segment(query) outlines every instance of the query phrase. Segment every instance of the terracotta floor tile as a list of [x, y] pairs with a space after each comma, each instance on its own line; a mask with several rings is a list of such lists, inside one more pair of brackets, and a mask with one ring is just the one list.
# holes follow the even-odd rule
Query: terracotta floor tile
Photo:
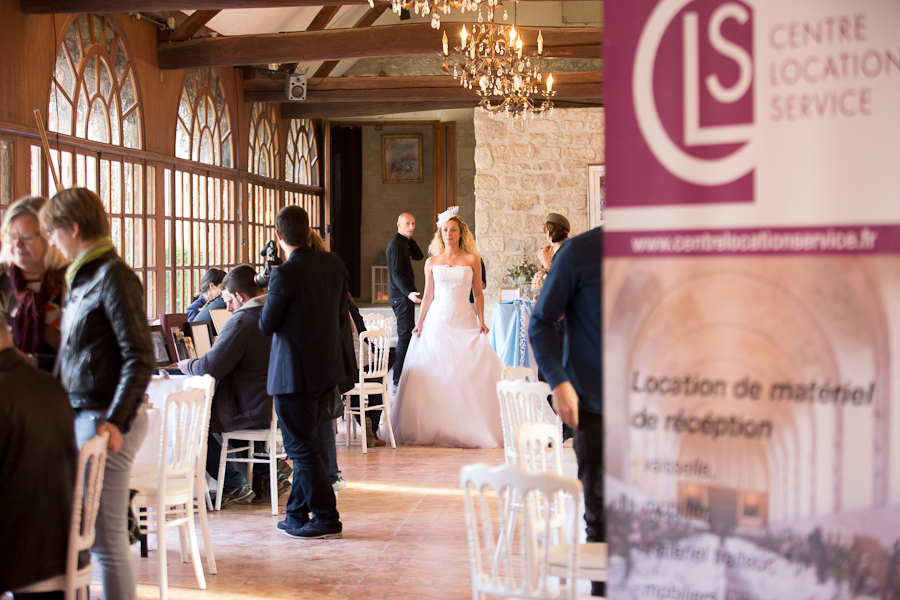
[[[285, 598], [351, 600], [463, 600], [471, 598], [469, 556], [466, 539], [463, 497], [458, 485], [460, 470], [464, 465], [479, 462], [497, 466], [504, 462], [503, 450], [470, 450], [408, 447], [380, 448], [363, 455], [357, 442], [347, 449], [342, 424], [337, 445], [339, 466], [348, 485], [338, 496], [338, 507], [344, 526], [344, 537], [338, 540], [295, 540], [275, 528], [284, 515], [272, 516], [269, 504], [232, 505], [225, 510], [208, 514], [212, 541], [219, 573], [211, 576], [198, 524], [197, 531], [207, 590], [199, 590], [191, 563], [181, 563], [176, 530], [168, 534], [169, 596], [172, 600], [264, 600]], [[137, 544], [133, 550], [139, 584], [138, 599], [158, 598], [157, 573], [158, 549], [153, 539], [149, 558], [140, 558]], [[96, 569], [90, 598], [103, 598]], [[282, 512], [287, 499], [286, 494], [279, 500]]]

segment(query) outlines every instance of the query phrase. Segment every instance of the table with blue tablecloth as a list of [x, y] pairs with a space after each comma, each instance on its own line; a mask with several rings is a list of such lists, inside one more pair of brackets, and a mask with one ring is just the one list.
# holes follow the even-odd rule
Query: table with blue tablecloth
[[494, 305], [490, 335], [490, 343], [506, 367], [526, 366], [538, 370], [528, 338], [529, 325], [534, 303], [527, 298], [498, 302]]

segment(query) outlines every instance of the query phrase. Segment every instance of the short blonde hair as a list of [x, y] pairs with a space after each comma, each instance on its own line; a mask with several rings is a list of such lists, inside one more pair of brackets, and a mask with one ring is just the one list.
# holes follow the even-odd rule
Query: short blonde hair
[[[13, 220], [25, 216], [33, 218], [38, 225], [37, 237], [43, 240], [47, 247], [44, 256], [44, 267], [48, 270], [55, 270], [65, 266], [68, 262], [58, 249], [49, 245], [47, 237], [41, 224], [40, 211], [47, 201], [45, 197], [34, 196], [20, 199], [11, 205], [4, 216], [0, 232], [0, 237], [5, 237], [9, 232]], [[0, 272], [5, 271], [12, 262], [11, 247], [4, 243], [0, 253]]]
[[50, 199], [42, 209], [40, 215], [43, 228], [48, 229], [55, 227], [68, 227], [75, 223], [79, 224], [79, 235], [83, 241], [91, 241], [109, 236], [109, 221], [101, 199], [97, 194], [85, 188], [69, 188], [58, 193]]
[[[460, 216], [453, 216], [444, 223], [445, 225], [451, 221], [455, 221], [460, 226], [460, 233], [459, 246], [461, 251], [472, 254], [477, 254], [476, 244], [470, 230]], [[429, 246], [429, 255], [436, 256], [444, 252], [445, 248], [441, 233], [441, 226], [436, 231], [433, 239]]]

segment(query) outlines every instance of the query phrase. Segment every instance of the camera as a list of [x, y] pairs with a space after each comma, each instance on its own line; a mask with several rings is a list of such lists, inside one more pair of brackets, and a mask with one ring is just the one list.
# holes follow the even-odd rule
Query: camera
[[277, 248], [274, 241], [270, 240], [260, 251], [260, 255], [266, 258], [264, 270], [262, 273], [257, 273], [253, 280], [258, 287], [264, 288], [268, 287], [270, 275], [273, 268], [283, 263], [283, 260], [279, 258]]

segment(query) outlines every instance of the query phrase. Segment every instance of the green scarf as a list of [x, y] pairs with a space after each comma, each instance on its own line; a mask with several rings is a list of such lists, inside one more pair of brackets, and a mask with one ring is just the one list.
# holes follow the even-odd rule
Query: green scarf
[[109, 237], [104, 237], [99, 239], [92, 245], [79, 255], [80, 256], [67, 267], [65, 277], [68, 286], [71, 287], [77, 272], [83, 265], [94, 260], [105, 253], [115, 249]]

